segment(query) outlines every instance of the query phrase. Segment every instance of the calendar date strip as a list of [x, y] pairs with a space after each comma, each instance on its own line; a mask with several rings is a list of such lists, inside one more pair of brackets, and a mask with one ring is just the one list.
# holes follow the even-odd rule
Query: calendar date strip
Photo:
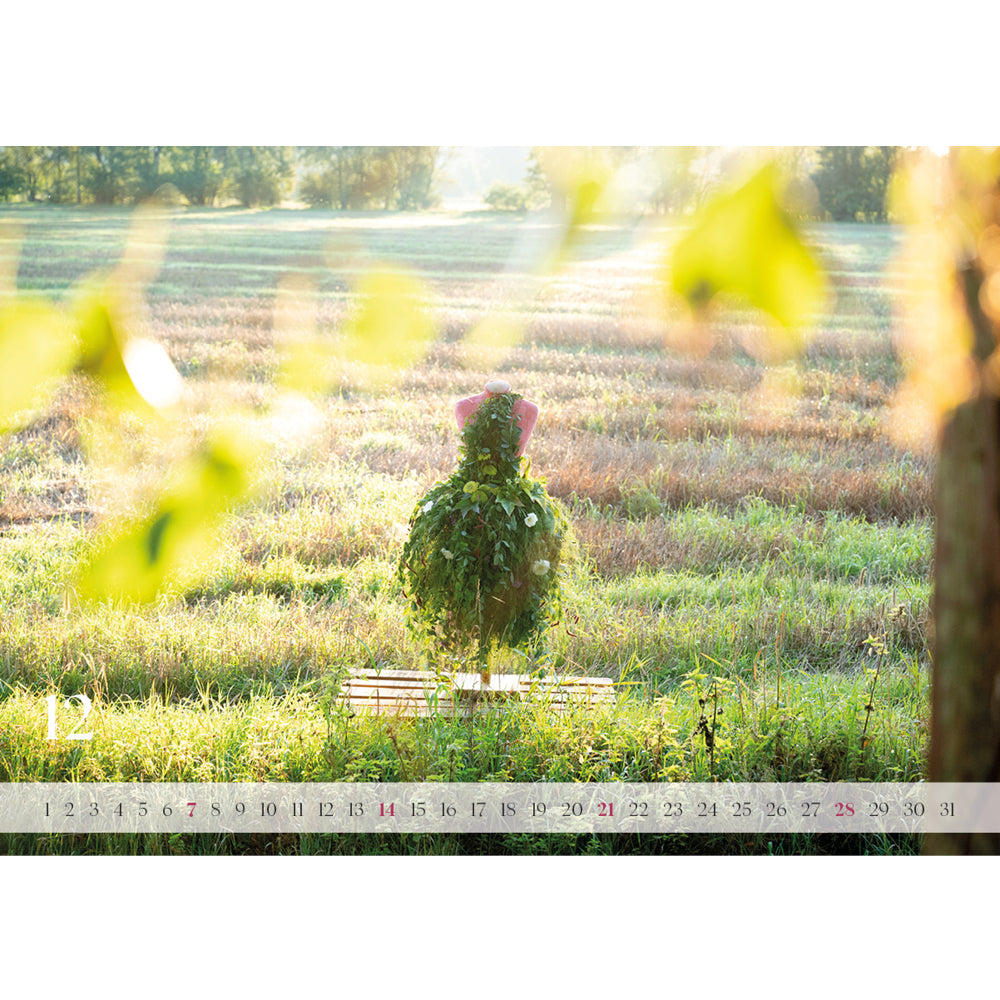
[[687, 783], [397, 783], [265, 784], [243, 783], [14, 783], [0, 784], [0, 833], [208, 832], [389, 833], [502, 833], [506, 832], [765, 833], [770, 832], [845, 833], [1000, 832], [1000, 784], [871, 783], [707, 784]]

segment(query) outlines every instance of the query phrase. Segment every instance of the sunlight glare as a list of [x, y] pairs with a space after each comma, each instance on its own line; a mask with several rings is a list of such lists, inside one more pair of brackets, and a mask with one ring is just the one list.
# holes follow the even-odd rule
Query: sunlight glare
[[137, 391], [153, 408], [162, 409], [178, 403], [183, 390], [183, 381], [163, 347], [155, 342], [141, 338], [130, 341], [123, 350], [122, 355], [126, 369]]
[[268, 424], [271, 439], [276, 443], [292, 448], [303, 448], [312, 441], [325, 424], [323, 415], [315, 404], [300, 393], [286, 392], [280, 396], [269, 417]]

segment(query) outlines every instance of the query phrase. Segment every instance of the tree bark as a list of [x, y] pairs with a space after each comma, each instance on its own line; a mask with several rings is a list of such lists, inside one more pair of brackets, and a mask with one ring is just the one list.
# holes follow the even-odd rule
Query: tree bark
[[[931, 782], [994, 782], [1000, 780], [1000, 400], [983, 386], [975, 397], [957, 408], [943, 429], [937, 474], [934, 614], [935, 631], [931, 705], [931, 733], [929, 775]], [[982, 275], [973, 264], [956, 275], [975, 340], [974, 358], [981, 363], [997, 344], [991, 324], [980, 308], [979, 297]], [[926, 834], [924, 852], [937, 854], [1000, 854], [1000, 834]]]

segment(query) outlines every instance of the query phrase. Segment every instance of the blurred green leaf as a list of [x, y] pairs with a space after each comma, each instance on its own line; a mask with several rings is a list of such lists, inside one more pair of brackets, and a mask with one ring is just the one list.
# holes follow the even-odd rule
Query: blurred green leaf
[[233, 431], [216, 431], [211, 439], [182, 462], [146, 517], [109, 531], [95, 547], [94, 554], [78, 578], [75, 591], [82, 600], [119, 599], [148, 603], [166, 586], [202, 568], [217, 546], [220, 521], [229, 510], [251, 498], [254, 492], [255, 471], [260, 459], [260, 450], [252, 441]]
[[419, 279], [403, 271], [379, 268], [364, 275], [356, 289], [360, 301], [357, 311], [346, 329], [348, 355], [351, 360], [384, 369], [401, 369], [420, 360], [426, 352], [436, 330], [426, 310], [427, 290]]
[[716, 196], [695, 219], [691, 230], [678, 241], [672, 254], [670, 283], [697, 310], [720, 292], [736, 293], [787, 327], [797, 327], [824, 305], [827, 287], [823, 270], [799, 236], [793, 221], [780, 202], [781, 184], [776, 166], [768, 165], [734, 193]]
[[465, 367], [489, 370], [496, 370], [509, 355], [511, 351], [520, 345], [525, 337], [525, 328], [523, 322], [508, 316], [495, 314], [487, 317], [474, 326], [463, 339], [459, 346], [461, 362]]
[[123, 335], [118, 329], [118, 323], [109, 301], [110, 297], [105, 278], [93, 275], [76, 286], [70, 298], [69, 307], [76, 322], [80, 341], [80, 356], [77, 369], [86, 374], [102, 378], [126, 377], [119, 342]]
[[551, 177], [557, 200], [564, 212], [564, 222], [557, 243], [543, 262], [543, 271], [555, 269], [568, 262], [584, 239], [587, 226], [608, 222], [616, 216], [618, 207], [611, 193], [614, 171], [613, 166], [602, 157], [569, 147], [547, 147], [543, 155], [545, 169]]
[[77, 287], [69, 306], [76, 321], [80, 345], [78, 370], [94, 378], [103, 385], [113, 403], [122, 408], [145, 410], [162, 408], [173, 404], [180, 396], [182, 385], [181, 377], [161, 346], [148, 339], [134, 336], [130, 331], [130, 306], [112, 281], [98, 276], [87, 280]]
[[303, 337], [283, 345], [276, 381], [277, 385], [287, 391], [307, 394], [317, 392], [323, 392], [329, 389], [333, 381], [331, 372], [335, 367], [337, 356], [335, 346], [314, 335], [308, 339]]
[[317, 325], [318, 300], [315, 285], [301, 275], [282, 278], [278, 284], [273, 321], [274, 341], [279, 354], [279, 365], [276, 382], [282, 388], [294, 393], [325, 392], [332, 385], [331, 371], [335, 370], [337, 358], [336, 346], [330, 337], [319, 336]]
[[610, 178], [607, 170], [603, 169], [580, 174], [576, 176], [568, 191], [569, 209], [569, 232], [574, 235], [580, 227], [604, 220], [601, 205], [602, 200]]
[[19, 412], [39, 407], [55, 385], [55, 380], [69, 372], [75, 363], [76, 347], [72, 326], [60, 309], [40, 300], [23, 299], [0, 308], [0, 433], [17, 425]]

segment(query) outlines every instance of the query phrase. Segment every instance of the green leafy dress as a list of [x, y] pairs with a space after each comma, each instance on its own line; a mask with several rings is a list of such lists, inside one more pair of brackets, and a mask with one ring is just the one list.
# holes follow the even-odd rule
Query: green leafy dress
[[561, 612], [560, 558], [570, 526], [558, 503], [548, 496], [543, 481], [529, 477], [529, 463], [518, 455], [521, 433], [513, 410], [520, 396], [507, 391], [484, 401], [463, 426], [459, 467], [447, 480], [440, 482], [419, 500], [410, 519], [410, 533], [402, 554], [398, 572], [408, 604], [408, 626], [434, 651], [465, 657], [474, 654], [478, 668], [485, 669], [491, 648], [506, 646], [535, 658], [543, 651], [545, 629], [559, 620]]

